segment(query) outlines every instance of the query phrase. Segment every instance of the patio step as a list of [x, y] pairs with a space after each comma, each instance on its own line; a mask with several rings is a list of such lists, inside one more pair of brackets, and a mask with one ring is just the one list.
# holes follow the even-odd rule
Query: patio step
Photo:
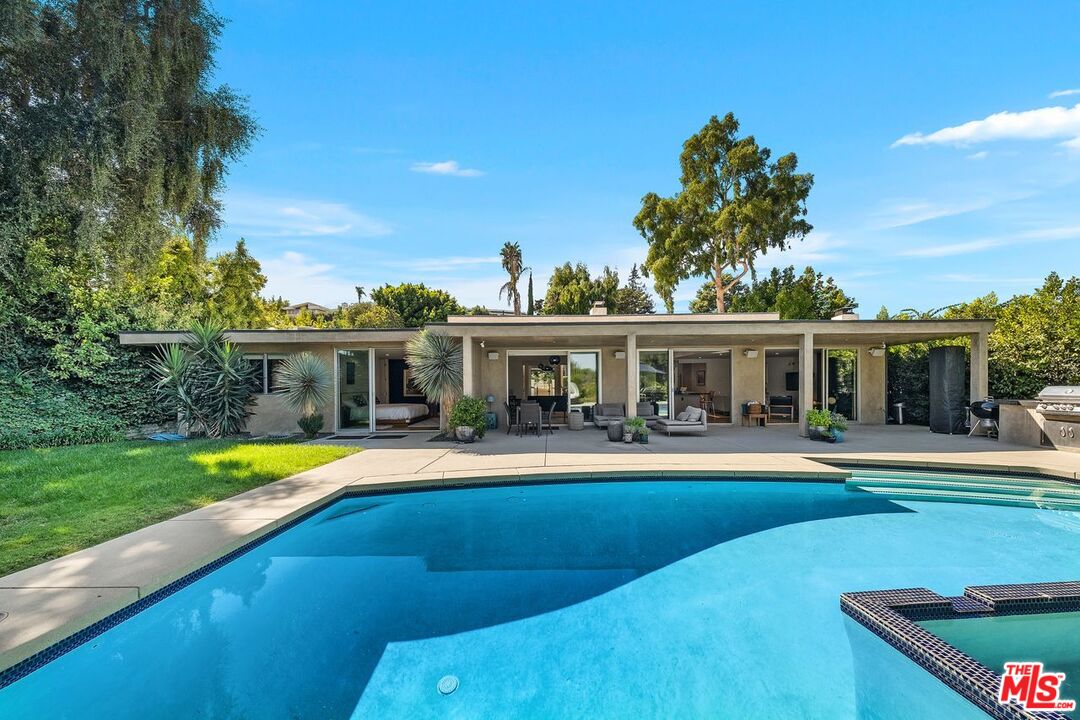
[[867, 482], [875, 481], [912, 482], [924, 481], [931, 483], [943, 482], [1000, 484], [1009, 486], [1042, 487], [1056, 489], [1070, 489], [1080, 492], [1080, 484], [1040, 477], [982, 474], [976, 472], [962, 473], [928, 470], [902, 471], [883, 469], [856, 468], [852, 470], [852, 480]]
[[897, 499], [987, 503], [1080, 511], [1080, 486], [1038, 478], [1014, 478], [973, 475], [951, 475], [943, 473], [927, 473], [865, 472], [861, 470], [845, 482], [849, 489], [857, 489]]

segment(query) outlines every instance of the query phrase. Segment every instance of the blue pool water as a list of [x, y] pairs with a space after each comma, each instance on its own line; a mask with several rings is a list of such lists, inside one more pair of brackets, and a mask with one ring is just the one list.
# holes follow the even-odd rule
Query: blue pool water
[[[880, 652], [885, 660], [899, 654], [873, 637], [852, 636], [837, 603], [842, 591], [917, 586], [956, 596], [965, 585], [1069, 579], [1080, 576], [1080, 513], [959, 503], [899, 502], [836, 484], [776, 482], [642, 482], [467, 488], [342, 500], [1, 691], [0, 717], [68, 718], [608, 718], [765, 716], [815, 718], [864, 718], [857, 697], [891, 676], [858, 674], [854, 658]], [[936, 704], [943, 718], [963, 717], [972, 706]], [[460, 679], [457, 691], [442, 696], [436, 686], [446, 674]], [[910, 709], [898, 705], [873, 717], [909, 717]], [[930, 677], [911, 665], [912, 683]]]

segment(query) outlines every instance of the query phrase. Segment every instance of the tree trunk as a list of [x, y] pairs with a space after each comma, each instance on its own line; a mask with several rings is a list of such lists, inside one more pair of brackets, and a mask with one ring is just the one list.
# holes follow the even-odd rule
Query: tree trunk
[[739, 282], [749, 271], [750, 267], [748, 261], [744, 260], [738, 261], [742, 266], [741, 272], [732, 278], [731, 282], [725, 285], [722, 278], [722, 267], [717, 264], [713, 266], [717, 305], [717, 314], [723, 314], [727, 312], [725, 299], [725, 295], [728, 290], [735, 287]]

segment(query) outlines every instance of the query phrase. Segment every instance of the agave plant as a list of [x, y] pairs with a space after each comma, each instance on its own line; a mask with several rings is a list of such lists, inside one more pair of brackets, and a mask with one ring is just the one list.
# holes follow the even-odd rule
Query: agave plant
[[157, 357], [150, 362], [151, 369], [156, 378], [156, 390], [161, 401], [177, 412], [178, 420], [192, 432], [203, 432], [212, 437], [223, 437], [241, 432], [250, 414], [256, 390], [256, 370], [245, 358], [240, 348], [224, 338], [224, 328], [216, 324], [195, 322], [184, 343], [159, 347]]
[[406, 362], [411, 371], [414, 382], [430, 401], [441, 403], [440, 428], [446, 429], [448, 413], [454, 402], [461, 395], [463, 366], [461, 345], [453, 338], [425, 329], [411, 338], [406, 344]]
[[331, 398], [332, 382], [331, 371], [324, 361], [310, 352], [303, 352], [291, 356], [283, 362], [276, 375], [276, 384], [283, 389], [280, 396], [285, 407], [301, 416], [297, 423], [308, 438], [313, 437], [323, 427], [323, 416], [317, 412], [319, 408], [327, 404]]

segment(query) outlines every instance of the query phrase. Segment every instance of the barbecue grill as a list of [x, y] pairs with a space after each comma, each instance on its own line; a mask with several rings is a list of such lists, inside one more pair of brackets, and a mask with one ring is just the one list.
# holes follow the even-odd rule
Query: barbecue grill
[[971, 403], [969, 409], [972, 416], [979, 421], [971, 423], [971, 428], [968, 434], [969, 437], [983, 435], [993, 438], [998, 436], [999, 428], [998, 424], [999, 414], [999, 404], [988, 397], [988, 399]]
[[1043, 415], [1043, 444], [1058, 447], [1069, 447], [1080, 448], [1080, 386], [1046, 386], [1036, 398], [1035, 412]]

